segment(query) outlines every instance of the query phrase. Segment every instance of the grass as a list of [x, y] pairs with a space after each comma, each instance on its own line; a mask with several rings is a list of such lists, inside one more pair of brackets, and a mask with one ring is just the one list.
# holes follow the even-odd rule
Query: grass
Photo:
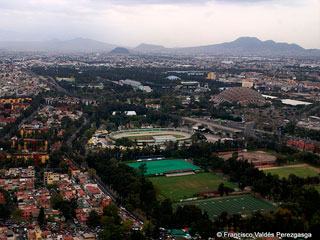
[[187, 169], [199, 170], [200, 168], [192, 164], [181, 159], [173, 159], [171, 160], [163, 160], [149, 161], [141, 162], [129, 163], [128, 166], [135, 168], [139, 168], [140, 165], [144, 163], [146, 164], [147, 170], [146, 175], [164, 173], [165, 171], [169, 171]]
[[187, 202], [188, 203], [178, 203], [173, 205], [175, 209], [180, 205], [194, 205], [207, 212], [210, 218], [211, 219], [215, 219], [222, 211], [226, 211], [229, 213], [233, 213], [244, 214], [249, 213], [254, 211], [258, 211], [262, 212], [266, 210], [276, 210], [276, 207], [270, 203], [264, 200], [254, 196], [250, 194], [246, 194], [244, 195], [233, 196], [227, 197], [207, 200]]
[[316, 186], [311, 186], [314, 187], [320, 194], [320, 185]]
[[318, 172], [309, 168], [305, 167], [286, 167], [277, 169], [262, 170], [266, 173], [276, 174], [281, 178], [286, 177], [284, 178], [288, 178], [290, 174], [294, 174], [299, 177], [304, 178], [308, 177], [309, 176], [317, 176], [318, 174]]
[[153, 136], [168, 136], [168, 135], [172, 136], [176, 138], [182, 138], [185, 136], [174, 134], [154, 134], [150, 135], [146, 135], [130, 136], [126, 137], [131, 140], [152, 140], [153, 138]]
[[217, 189], [220, 184], [224, 182], [224, 185], [228, 187], [233, 188], [237, 187], [236, 185], [221, 178], [211, 173], [199, 173], [197, 174], [184, 176], [170, 177], [160, 176], [162, 177], [153, 177], [149, 178], [153, 183], [156, 187], [158, 194], [160, 198], [169, 198], [173, 200], [180, 200], [180, 199], [193, 197], [195, 194], [199, 194], [201, 190], [213, 189]]

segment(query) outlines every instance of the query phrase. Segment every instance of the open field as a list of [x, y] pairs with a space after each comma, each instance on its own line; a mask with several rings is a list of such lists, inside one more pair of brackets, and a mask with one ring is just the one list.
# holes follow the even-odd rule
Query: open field
[[163, 173], [167, 171], [169, 171], [187, 169], [199, 170], [200, 168], [188, 162], [181, 159], [174, 159], [170, 160], [164, 160], [150, 161], [142, 162], [130, 163], [127, 165], [134, 168], [138, 168], [141, 164], [145, 163], [147, 168], [147, 170], [146, 175]]
[[320, 194], [320, 186], [319, 185], [317, 186], [313, 186]]
[[233, 196], [208, 200], [194, 201], [190, 202], [180, 203], [174, 204], [174, 208], [180, 205], [194, 205], [200, 208], [208, 213], [210, 219], [216, 218], [222, 211], [226, 211], [229, 213], [233, 213], [244, 214], [255, 211], [260, 211], [262, 212], [266, 210], [276, 210], [276, 207], [270, 203], [261, 199], [250, 194], [243, 195]]
[[199, 174], [192, 175], [172, 177], [167, 177], [163, 176], [159, 177], [153, 177], [149, 178], [153, 183], [158, 191], [161, 198], [169, 198], [173, 200], [180, 200], [180, 199], [193, 197], [193, 195], [198, 194], [203, 190], [213, 189], [217, 189], [220, 184], [224, 182], [224, 185], [228, 187], [233, 188], [237, 187], [236, 185], [221, 178], [211, 173], [197, 173]]
[[312, 167], [306, 164], [302, 164], [300, 165], [284, 166], [280, 167], [276, 167], [265, 169], [261, 169], [266, 173], [277, 174], [280, 178], [284, 178], [283, 177], [287, 178], [290, 174], [294, 174], [299, 177], [304, 178], [308, 177], [309, 176], [317, 176], [319, 173], [319, 169]]
[[[269, 152], [261, 151], [253, 151], [251, 152], [242, 152], [238, 153], [238, 159], [246, 159], [250, 162], [254, 162], [263, 161], [272, 163], [273, 162], [276, 160], [276, 156], [273, 154]], [[225, 160], [226, 160], [232, 157], [232, 156], [231, 152], [230, 154], [225, 154], [220, 156]]]

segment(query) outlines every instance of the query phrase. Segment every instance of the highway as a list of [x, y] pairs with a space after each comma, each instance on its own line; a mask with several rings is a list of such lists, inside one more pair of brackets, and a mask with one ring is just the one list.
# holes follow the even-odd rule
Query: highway
[[51, 87], [53, 87], [58, 91], [69, 96], [70, 94], [67, 90], [63, 88], [57, 83], [55, 79], [49, 76], [47, 77], [42, 76], [35, 73], [29, 70], [26, 71], [33, 77], [41, 79], [42, 81], [46, 83]]
[[88, 123], [88, 120], [84, 120], [84, 122], [82, 124], [72, 135], [66, 142], [67, 146], [71, 148], [72, 148], [72, 143], [76, 136], [76, 135], [80, 130], [80, 129]]
[[182, 117], [183, 120], [190, 122], [196, 123], [200, 123], [204, 125], [208, 125], [208, 126], [213, 128], [214, 129], [218, 129], [225, 132], [232, 133], [239, 133], [243, 132], [242, 130], [225, 126], [214, 123], [204, 120], [198, 118]]

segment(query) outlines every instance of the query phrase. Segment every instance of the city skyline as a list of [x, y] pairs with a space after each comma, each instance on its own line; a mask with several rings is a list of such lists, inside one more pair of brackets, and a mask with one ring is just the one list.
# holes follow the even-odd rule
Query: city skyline
[[87, 0], [76, 1], [72, 0], [47, 1], [29, 0], [24, 1], [18, 0], [0, 2], [0, 19], [1, 23], [0, 30], [0, 40], [46, 40], [56, 38], [63, 40], [82, 37], [120, 45], [133, 47], [143, 42], [152, 44], [156, 44], [173, 47], [200, 46], [232, 41], [243, 36], [253, 36], [263, 40], [273, 40], [277, 42], [295, 43], [305, 48], [320, 48], [320, 2], [316, 0], [275, 1], [271, 0], [222, 0], [202, 1], [186, 0], [166, 1], [153, 0], [141, 1], [137, 0], [131, 1], [123, 0], [119, 1]]

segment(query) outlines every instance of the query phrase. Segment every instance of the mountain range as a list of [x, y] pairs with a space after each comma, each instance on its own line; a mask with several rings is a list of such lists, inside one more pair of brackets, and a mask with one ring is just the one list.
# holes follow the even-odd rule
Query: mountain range
[[59, 52], [104, 52], [109, 51], [117, 47], [117, 45], [110, 44], [90, 39], [80, 38], [74, 38], [76, 39], [68, 40], [63, 41], [55, 39], [47, 41], [0, 41], [0, 50], [15, 51], [38, 51]]
[[[296, 44], [278, 43], [271, 40], [262, 41], [254, 37], [240, 37], [234, 41], [225, 43], [202, 46], [178, 48], [166, 48], [160, 45], [155, 45], [143, 43], [134, 48], [127, 48], [130, 54], [165, 54], [188, 55], [218, 55], [241, 56], [316, 56], [320, 57], [320, 49], [305, 49]], [[107, 53], [120, 46], [90, 39], [80, 38], [64, 41], [60, 40], [40, 41], [0, 41], [0, 50], [13, 51], [38, 51], [61, 52], [103, 52]], [[121, 52], [123, 54], [128, 54], [123, 48]]]

